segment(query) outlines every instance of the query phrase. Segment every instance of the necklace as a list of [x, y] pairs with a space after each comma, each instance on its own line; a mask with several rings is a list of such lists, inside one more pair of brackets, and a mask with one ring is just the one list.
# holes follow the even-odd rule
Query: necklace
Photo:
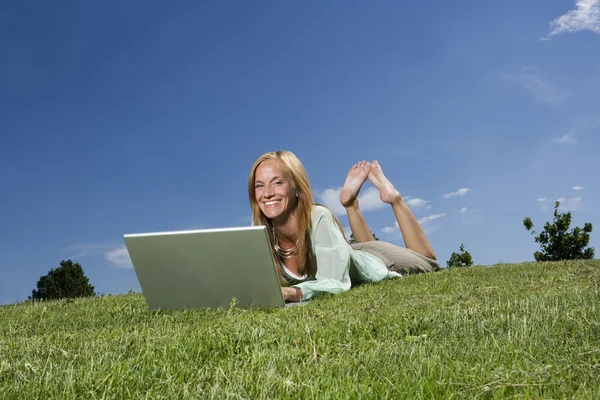
[[272, 230], [274, 238], [274, 247], [275, 251], [279, 254], [280, 257], [287, 259], [293, 257], [296, 252], [298, 244], [298, 239], [295, 244], [292, 248], [288, 249], [283, 249], [279, 247], [278, 243], [278, 239], [275, 233], [275, 229], [272, 226]]

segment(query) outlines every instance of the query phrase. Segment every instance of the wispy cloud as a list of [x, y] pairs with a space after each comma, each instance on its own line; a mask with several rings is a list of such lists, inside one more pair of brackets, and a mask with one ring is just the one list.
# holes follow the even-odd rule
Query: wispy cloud
[[131, 260], [126, 246], [121, 246], [117, 248], [109, 251], [105, 253], [105, 259], [119, 267], [126, 268], [131, 268], [132, 266]]
[[466, 195], [468, 193], [474, 189], [468, 188], [461, 188], [454, 192], [447, 193], [441, 196], [445, 199], [448, 199], [453, 197], [462, 196]]
[[317, 194], [317, 197], [320, 202], [326, 206], [335, 214], [341, 215], [345, 213], [345, 209], [341, 204], [339, 200], [339, 196], [341, 191], [341, 187], [337, 189], [326, 189], [321, 192]]
[[[434, 232], [438, 227], [433, 224], [429, 224], [433, 221], [437, 220], [446, 216], [445, 212], [440, 214], [432, 214], [418, 219], [419, 224], [421, 224], [424, 231], [427, 234]], [[396, 220], [392, 226], [386, 226], [380, 230], [387, 234], [392, 234], [399, 231], [399, 225]]]
[[[342, 188], [331, 189], [326, 189], [319, 193], [317, 195], [318, 200], [332, 210], [332, 212], [338, 215], [345, 215], [345, 210], [338, 199]], [[362, 211], [369, 211], [379, 209], [384, 207], [388, 204], [382, 202], [379, 196], [379, 192], [375, 187], [371, 187], [363, 191], [363, 194], [359, 196], [358, 200]]]
[[520, 86], [530, 93], [533, 97], [535, 102], [553, 106], [559, 105], [566, 99], [573, 95], [567, 90], [558, 87], [549, 81], [542, 78], [542, 74], [540, 69], [536, 67], [520, 67], [506, 73], [502, 74], [505, 79]]
[[387, 226], [381, 229], [382, 232], [389, 234], [395, 232], [398, 228], [399, 230], [399, 225], [397, 221], [396, 221], [393, 226]]
[[382, 208], [389, 205], [383, 202], [382, 203], [379, 192], [376, 188], [372, 187], [365, 190], [362, 195], [360, 195], [358, 199], [360, 206], [361, 210], [366, 211], [374, 210]]
[[[427, 233], [427, 232], [431, 232], [435, 229], [427, 224], [430, 222], [445, 217], [446, 213], [440, 214], [432, 214], [425, 217], [422, 217], [417, 220], [422, 226], [423, 230]], [[390, 226], [385, 226], [381, 228], [381, 232], [391, 234], [401, 229], [399, 224], [398, 226], [398, 221], [394, 221], [394, 224]]]
[[581, 119], [579, 123], [568, 131], [568, 133], [560, 138], [554, 139], [554, 142], [560, 144], [577, 144], [577, 137], [583, 133], [595, 128], [600, 124], [600, 117], [596, 116], [591, 116]]
[[410, 207], [417, 208], [422, 208], [429, 209], [431, 208], [430, 201], [424, 200], [419, 198], [415, 198], [408, 196], [404, 196], [405, 201]]
[[567, 32], [572, 33], [580, 31], [588, 30], [595, 33], [600, 34], [600, 0], [577, 0], [575, 9], [569, 11], [565, 14], [551, 21], [550, 26], [550, 31], [547, 37], [548, 38]]
[[536, 200], [542, 209], [544, 211], [548, 210], [548, 199], [544, 197], [541, 197]]
[[586, 186], [576, 186], [572, 187], [572, 190], [579, 191], [585, 189]]
[[581, 197], [567, 198], [563, 198], [562, 198], [555, 200], [560, 202], [560, 204], [559, 208], [565, 211], [578, 211], [582, 209], [582, 205], [583, 205]]
[[132, 267], [131, 261], [125, 245], [119, 246], [109, 243], [78, 243], [70, 246], [66, 249], [73, 253], [73, 255], [67, 258], [76, 259], [85, 257], [104, 256], [105, 259], [120, 267]]
[[466, 207], [464, 207], [459, 211], [462, 217], [462, 223], [468, 225], [478, 223], [482, 221], [482, 213], [477, 209], [470, 209]]
[[559, 138], [555, 139], [555, 143], [562, 144], [575, 144], [577, 143], [575, 137], [575, 132], [574, 128], [571, 128], [567, 134]]
[[[317, 200], [329, 208], [337, 215], [344, 215], [346, 212], [339, 199], [341, 188], [330, 188], [316, 193]], [[385, 207], [388, 205], [381, 201], [379, 191], [374, 187], [369, 187], [360, 194], [358, 199], [360, 207], [362, 211], [370, 211], [380, 209]], [[430, 201], [416, 197], [408, 196], [404, 196], [405, 203], [414, 208], [431, 209]]]
[[[583, 204], [582, 197], [578, 197], [568, 198], [562, 197], [551, 202], [553, 207], [555, 201], [561, 202], [559, 208], [564, 211], [578, 211], [582, 209]], [[550, 200], [546, 198], [538, 198], [537, 201], [540, 205], [544, 211], [549, 209]]]
[[85, 242], [83, 243], [77, 243], [69, 246], [65, 249], [71, 254], [67, 258], [74, 259], [81, 258], [91, 256], [100, 255], [115, 245], [113, 245], [106, 243], [97, 243]]
[[445, 212], [440, 214], [433, 214], [418, 219], [418, 221], [421, 226], [423, 230], [427, 235], [431, 234], [439, 229], [439, 224], [432, 222], [437, 220], [446, 216]]
[[420, 218], [418, 220], [419, 224], [422, 224], [431, 221], [439, 219], [445, 216], [447, 214], [443, 213], [440, 213], [442, 214], [434, 214]]

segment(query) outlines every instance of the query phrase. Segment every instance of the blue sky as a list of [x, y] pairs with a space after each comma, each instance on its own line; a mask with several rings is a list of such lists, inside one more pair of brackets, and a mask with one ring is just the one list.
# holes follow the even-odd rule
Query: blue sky
[[[253, 161], [266, 150], [290, 149], [305, 162], [317, 199], [338, 210], [336, 197], [348, 169], [357, 161], [379, 159], [385, 173], [406, 198], [423, 225], [442, 264], [463, 242], [477, 264], [530, 261], [538, 247], [521, 222], [529, 215], [539, 229], [551, 216], [554, 199], [563, 199], [564, 209], [573, 211], [573, 224], [597, 223], [599, 198], [597, 152], [600, 148], [600, 0], [422, 2], [288, 1], [218, 2], [72, 2], [59, 0], [35, 3], [2, 2], [0, 14], [0, 304], [25, 300], [40, 277], [66, 259], [81, 263], [92, 284], [102, 293], [121, 293], [140, 289], [122, 240], [125, 233], [248, 225], [250, 213], [247, 195], [247, 177]], [[403, 244], [390, 209], [381, 206], [368, 183], [363, 188], [362, 206], [368, 223], [380, 239]], [[591, 243], [599, 252], [599, 235], [593, 231]]]

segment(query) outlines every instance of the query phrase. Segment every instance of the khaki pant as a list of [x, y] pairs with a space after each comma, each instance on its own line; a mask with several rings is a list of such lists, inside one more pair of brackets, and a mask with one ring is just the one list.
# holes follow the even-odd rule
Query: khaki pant
[[438, 262], [417, 253], [409, 249], [397, 246], [390, 243], [379, 241], [371, 241], [367, 242], [351, 244], [352, 249], [366, 252], [380, 258], [389, 270], [397, 272], [401, 274], [410, 274], [437, 271], [440, 267]]

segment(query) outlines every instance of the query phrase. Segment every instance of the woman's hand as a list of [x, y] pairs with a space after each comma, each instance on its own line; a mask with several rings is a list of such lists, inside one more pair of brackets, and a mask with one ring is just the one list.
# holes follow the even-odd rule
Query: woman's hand
[[285, 302], [299, 302], [302, 300], [303, 294], [301, 290], [301, 289], [294, 287], [282, 287], [281, 289]]

